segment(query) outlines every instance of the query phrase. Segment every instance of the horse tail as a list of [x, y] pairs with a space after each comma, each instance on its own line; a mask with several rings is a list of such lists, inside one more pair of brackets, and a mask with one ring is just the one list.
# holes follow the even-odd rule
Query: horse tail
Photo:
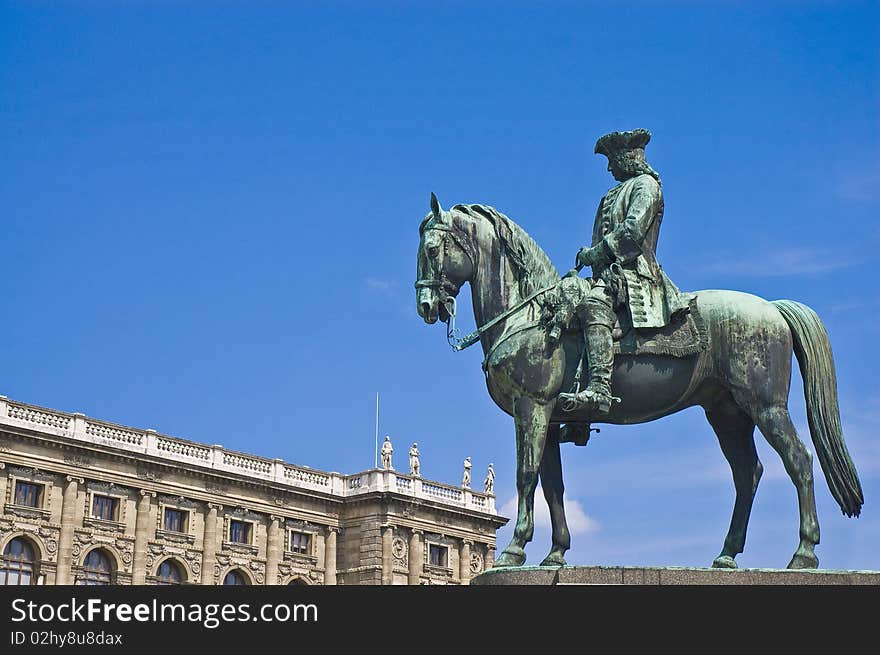
[[846, 516], [858, 516], [864, 501], [863, 494], [858, 475], [843, 439], [839, 410], [835, 370], [829, 337], [819, 316], [806, 305], [788, 300], [772, 301], [787, 323], [793, 336], [794, 351], [802, 373], [808, 420], [812, 440], [817, 452], [820, 464], [832, 494]]

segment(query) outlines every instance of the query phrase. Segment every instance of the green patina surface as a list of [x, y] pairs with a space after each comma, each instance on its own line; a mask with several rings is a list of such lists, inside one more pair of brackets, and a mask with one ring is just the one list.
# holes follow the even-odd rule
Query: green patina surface
[[[488, 392], [495, 403], [515, 419], [518, 505], [514, 536], [497, 561], [500, 566], [522, 566], [534, 529], [534, 494], [539, 478], [550, 509], [553, 545], [543, 564], [561, 566], [571, 541], [564, 513], [560, 443], [587, 444], [591, 423], [637, 424], [652, 421], [693, 406], [701, 406], [731, 468], [736, 495], [730, 526], [713, 568], [736, 568], [735, 556], [743, 551], [752, 504], [763, 469], [753, 442], [756, 427], [781, 458], [797, 492], [799, 513], [798, 545], [788, 568], [807, 569], [818, 567], [819, 526], [815, 507], [812, 458], [793, 426], [788, 409], [792, 354], [798, 358], [804, 385], [810, 434], [826, 483], [844, 514], [857, 517], [864, 501], [858, 476], [843, 439], [838, 408], [836, 379], [830, 343], [821, 319], [808, 306], [789, 300], [770, 301], [739, 291], [709, 290], [681, 293], [659, 266], [655, 253], [664, 208], [659, 174], [646, 162], [644, 148], [651, 136], [645, 129], [607, 134], [596, 143], [596, 152], [608, 156], [608, 169], [619, 183], [602, 198], [594, 222], [592, 244], [577, 251], [577, 267], [561, 278], [545, 253], [518, 224], [499, 211], [486, 205], [457, 205], [447, 212], [432, 193], [430, 213], [420, 222], [416, 288], [417, 310], [427, 323], [447, 322], [451, 333], [456, 311], [454, 297], [469, 282]], [[589, 280], [576, 277], [585, 265], [593, 271]]]

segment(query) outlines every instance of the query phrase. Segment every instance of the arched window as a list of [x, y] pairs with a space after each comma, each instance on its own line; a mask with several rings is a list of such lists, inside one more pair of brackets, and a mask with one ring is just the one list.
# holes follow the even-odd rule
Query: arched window
[[225, 577], [223, 583], [225, 585], [248, 585], [249, 583], [246, 577], [241, 571], [237, 570], [233, 570], [228, 573]]
[[157, 573], [158, 584], [169, 585], [173, 585], [182, 584], [184, 576], [180, 566], [176, 562], [171, 559], [167, 559], [160, 564]]
[[101, 549], [95, 549], [88, 554], [84, 562], [82, 573], [78, 581], [79, 585], [109, 585], [113, 583], [113, 577], [114, 569], [109, 554], [105, 551]]
[[9, 542], [4, 549], [2, 559], [0, 563], [0, 585], [31, 585], [37, 583], [38, 563], [33, 547], [28, 540], [22, 537], [16, 537]]

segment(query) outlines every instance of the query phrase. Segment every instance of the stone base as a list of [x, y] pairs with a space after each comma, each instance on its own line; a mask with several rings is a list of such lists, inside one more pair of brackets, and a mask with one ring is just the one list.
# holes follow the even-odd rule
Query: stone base
[[527, 585], [552, 586], [559, 585], [812, 585], [880, 585], [880, 571], [753, 569], [723, 569], [676, 567], [613, 567], [595, 566], [527, 567], [499, 567], [491, 569], [473, 578], [469, 584], [486, 586]]

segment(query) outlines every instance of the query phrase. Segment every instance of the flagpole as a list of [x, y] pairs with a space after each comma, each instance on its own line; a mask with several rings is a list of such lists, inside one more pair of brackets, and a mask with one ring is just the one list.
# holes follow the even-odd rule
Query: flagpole
[[376, 397], [376, 403], [375, 426], [375, 436], [374, 459], [374, 468], [378, 468], [378, 435], [379, 413], [379, 392], [377, 392]]

